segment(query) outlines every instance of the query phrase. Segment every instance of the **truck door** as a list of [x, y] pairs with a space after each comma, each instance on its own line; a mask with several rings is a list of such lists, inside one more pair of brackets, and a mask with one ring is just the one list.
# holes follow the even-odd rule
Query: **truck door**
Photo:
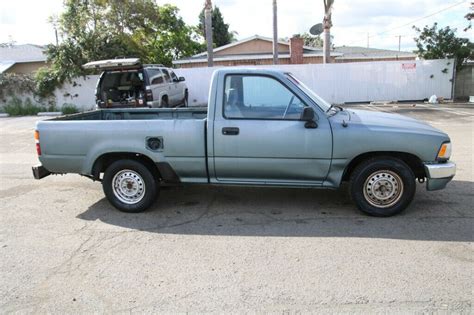
[[165, 85], [167, 86], [169, 102], [170, 105], [176, 105], [177, 101], [177, 89], [176, 82], [173, 81], [167, 69], [161, 69], [163, 73]]
[[321, 185], [327, 175], [330, 165], [332, 150], [332, 137], [329, 123], [325, 115], [315, 109], [318, 114], [317, 123], [317, 128], [305, 128], [305, 122], [300, 120], [303, 107], [315, 105], [306, 104], [287, 84], [272, 76], [248, 74], [227, 74], [224, 79], [223, 102], [216, 102], [222, 109], [216, 109], [216, 114], [213, 131], [214, 141], [214, 165], [215, 177], [214, 181], [218, 182], [279, 184], [284, 185], [298, 184]]

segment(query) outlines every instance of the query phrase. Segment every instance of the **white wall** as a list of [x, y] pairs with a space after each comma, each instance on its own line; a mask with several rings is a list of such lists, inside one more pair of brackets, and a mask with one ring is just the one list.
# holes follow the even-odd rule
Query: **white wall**
[[91, 75], [91, 76], [75, 78], [72, 83], [68, 83], [64, 84], [62, 88], [56, 90], [54, 94], [55, 94], [56, 103], [60, 108], [64, 103], [72, 104], [76, 105], [80, 110], [89, 110], [95, 108], [95, 89], [97, 81], [98, 81], [99, 75]]
[[[331, 103], [364, 102], [372, 101], [393, 100], [401, 101], [408, 100], [422, 100], [434, 94], [451, 100], [453, 70], [454, 60], [420, 60], [418, 61], [388, 61], [352, 63], [258, 66], [262, 68], [278, 68], [292, 73], [322, 97]], [[56, 104], [60, 107], [65, 103], [75, 104], [81, 110], [93, 109], [95, 104], [94, 89], [99, 76], [93, 75], [85, 78], [81, 77], [75, 79], [73, 83], [66, 84], [55, 92]], [[216, 68], [175, 69], [176, 75], [185, 77], [189, 90], [189, 102], [190, 106], [205, 105], [207, 101], [211, 75]], [[414, 63], [416, 67], [411, 67]], [[446, 73], [441, 72], [446, 69]]]

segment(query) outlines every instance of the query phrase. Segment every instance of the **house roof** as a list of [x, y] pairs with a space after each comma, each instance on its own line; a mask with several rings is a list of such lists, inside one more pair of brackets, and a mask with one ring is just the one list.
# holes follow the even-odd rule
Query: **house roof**
[[15, 62], [9, 61], [0, 61], [0, 74], [4, 72], [10, 68], [15, 64]]
[[355, 46], [342, 46], [338, 47], [335, 47], [333, 51], [337, 52], [342, 53], [342, 56], [336, 57], [336, 59], [376, 59], [380, 58], [401, 57], [416, 57], [416, 54], [411, 52], [392, 50], [372, 48], [361, 47]]
[[[237, 41], [212, 49], [214, 53], [227, 49], [232, 47], [237, 46], [250, 41], [257, 40], [261, 40], [271, 42], [273, 42], [273, 39], [271, 38], [258, 35], [253, 35], [253, 36]], [[304, 51], [317, 51], [322, 49], [318, 48], [307, 46], [303, 46]], [[200, 56], [207, 56], [207, 52], [202, 52], [202, 53], [194, 55], [193, 57]], [[284, 45], [289, 45], [289, 42], [279, 40], [278, 43]]]
[[44, 47], [36, 45], [29, 44], [19, 45], [10, 45], [0, 45], [0, 62], [4, 63], [5, 62], [23, 63], [28, 62], [37, 62], [46, 61], [46, 56], [44, 53]]
[[[230, 54], [217, 54], [213, 56], [214, 61], [247, 60], [267, 59], [272, 58], [272, 54], [268, 52], [248, 52], [250, 53]], [[272, 43], [274, 41], [270, 38], [257, 35], [249, 37], [214, 49], [214, 53], [220, 52], [233, 47], [255, 40], [260, 40]], [[203, 52], [192, 56], [173, 61], [173, 64], [200, 63], [207, 61], [207, 52]], [[303, 46], [303, 50], [304, 56], [323, 56], [323, 52], [321, 48], [307, 46]], [[289, 52], [280, 52], [278, 56], [280, 58], [290, 58]], [[278, 44], [289, 46], [289, 42], [279, 40]], [[339, 56], [342, 54], [335, 52], [331, 52], [331, 56]]]
[[[350, 46], [341, 46], [333, 49], [330, 54], [337, 59], [343, 60], [346, 59], [377, 59], [403, 57], [416, 57], [416, 55], [410, 52], [397, 51], [391, 50], [369, 48]], [[272, 58], [272, 55], [267, 52], [261, 52], [257, 53], [249, 52], [248, 53], [236, 54], [216, 54], [213, 59], [216, 61], [245, 60], [267, 59]], [[213, 49], [214, 53], [220, 52], [225, 50], [245, 43], [250, 41], [257, 40], [272, 42], [271, 38], [258, 35], [255, 35], [223, 46]], [[203, 52], [192, 56], [173, 61], [173, 64], [199, 63], [207, 61], [207, 52]], [[323, 52], [322, 48], [306, 46], [303, 46], [303, 57], [318, 57], [323, 56]], [[291, 58], [288, 52], [279, 52], [279, 58]], [[289, 46], [289, 42], [285, 41], [278, 41], [279, 44]]]

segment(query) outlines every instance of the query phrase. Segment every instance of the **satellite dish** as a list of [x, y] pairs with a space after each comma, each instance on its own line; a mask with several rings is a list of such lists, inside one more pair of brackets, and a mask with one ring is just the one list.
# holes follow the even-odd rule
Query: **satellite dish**
[[322, 23], [320, 23], [313, 25], [310, 29], [309, 33], [316, 36], [319, 35], [323, 32], [323, 27]]

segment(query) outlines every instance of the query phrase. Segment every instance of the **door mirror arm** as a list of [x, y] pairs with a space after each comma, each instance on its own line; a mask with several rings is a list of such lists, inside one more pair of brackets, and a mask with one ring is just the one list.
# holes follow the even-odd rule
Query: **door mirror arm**
[[316, 121], [312, 120], [314, 121], [309, 121], [305, 122], [305, 123], [304, 127], [308, 129], [316, 129], [318, 127], [318, 123], [317, 125]]

